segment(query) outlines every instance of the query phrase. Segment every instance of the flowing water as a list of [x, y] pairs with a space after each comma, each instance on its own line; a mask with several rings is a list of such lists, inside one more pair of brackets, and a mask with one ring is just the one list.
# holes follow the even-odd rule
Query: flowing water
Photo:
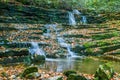
[[69, 25], [73, 25], [72, 26], [76, 25], [76, 23], [74, 15], [72, 12], [68, 12], [69, 18]]
[[82, 16], [82, 20], [81, 20], [83, 24], [87, 24], [87, 20], [86, 16]]
[[[68, 53], [67, 56], [67, 58], [75, 56], [75, 53], [71, 51], [71, 47], [69, 43], [68, 45], [65, 41], [64, 36], [63, 38], [61, 34], [60, 36], [58, 32], [57, 29], [58, 31], [57, 25], [53, 24], [51, 25], [52, 27], [55, 31], [57, 36], [56, 37], [57, 41], [58, 39], [58, 44], [62, 47], [66, 48]], [[58, 37], [58, 35], [59, 35], [59, 36]]]
[[[79, 15], [79, 16], [83, 13], [81, 13], [76, 9], [75, 8], [72, 12], [68, 12], [69, 18], [69, 25], [75, 26], [77, 24], [74, 14]], [[86, 16], [80, 16], [83, 18], [80, 20], [82, 23], [83, 24], [87, 24], [87, 20]]]
[[29, 48], [29, 52], [33, 55], [34, 54], [41, 55], [45, 56], [45, 52], [40, 48], [39, 47], [39, 46], [37, 42], [31, 42], [31, 46], [32, 45], [30, 49]]

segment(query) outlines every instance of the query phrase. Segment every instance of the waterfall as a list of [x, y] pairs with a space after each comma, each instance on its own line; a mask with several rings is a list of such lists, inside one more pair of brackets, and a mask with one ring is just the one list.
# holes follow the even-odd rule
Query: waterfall
[[68, 51], [67, 58], [75, 56], [75, 53], [71, 51], [71, 49], [70, 44], [65, 43], [65, 40], [61, 37], [56, 38], [58, 39], [58, 43], [59, 43], [61, 47], [63, 47], [67, 48], [67, 53]]
[[69, 25], [73, 25], [72, 26], [76, 25], [76, 23], [74, 15], [72, 12], [68, 12], [69, 18]]
[[39, 47], [38, 43], [36, 42], [31, 42], [31, 49], [30, 47], [29, 51], [32, 55], [37, 54], [37, 55], [41, 55], [45, 56], [45, 52], [40, 48]]
[[81, 20], [83, 24], [86, 24], [87, 23], [87, 19], [86, 16], [82, 16], [82, 20]]
[[75, 26], [76, 24], [76, 23], [75, 19], [74, 14], [78, 15], [82, 14], [76, 9], [75, 8], [72, 12], [68, 12], [69, 18], [69, 25]]
[[[58, 31], [61, 29], [57, 28], [57, 25], [55, 24], [47, 24], [46, 23], [45, 28], [47, 28], [47, 31], [50, 31], [46, 33], [50, 34], [52, 28], [55, 32], [56, 36], [56, 40], [57, 39], [59, 45], [62, 47], [66, 48], [68, 53], [67, 56], [67, 58], [75, 56], [75, 53], [71, 51], [71, 47], [70, 44], [68, 44], [66, 43], [64, 38], [60, 35]], [[70, 12], [70, 16], [72, 13], [72, 17], [74, 17], [73, 13]], [[38, 49], [38, 45], [34, 43], [35, 47], [37, 46]], [[71, 19], [72, 21], [72, 18]], [[75, 23], [76, 23], [76, 22], [75, 21]], [[32, 45], [33, 45], [33, 44], [32, 43]], [[34, 52], [34, 51], [33, 50], [33, 52]]]

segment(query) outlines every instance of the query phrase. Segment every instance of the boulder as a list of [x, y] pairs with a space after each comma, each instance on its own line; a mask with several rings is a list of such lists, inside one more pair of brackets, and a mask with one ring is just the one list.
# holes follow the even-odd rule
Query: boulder
[[71, 70], [67, 70], [69, 71], [65, 71], [63, 74], [68, 77], [70, 74], [76, 74], [78, 72]]

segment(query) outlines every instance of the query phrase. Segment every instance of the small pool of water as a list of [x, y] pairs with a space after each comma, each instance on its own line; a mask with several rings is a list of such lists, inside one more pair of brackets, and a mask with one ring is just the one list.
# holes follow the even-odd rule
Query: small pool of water
[[[90, 58], [89, 60], [89, 58], [85, 59], [71, 59], [73, 58], [67, 59], [52, 59], [48, 58], [48, 60], [47, 58], [45, 64], [41, 65], [42, 66], [40, 68], [50, 71], [58, 72], [62, 72], [68, 70], [74, 70], [81, 73], [94, 74], [97, 69], [98, 68], [100, 64], [102, 64], [107, 63], [105, 61], [95, 60]], [[120, 67], [119, 69], [120, 63], [120, 62], [110, 62], [112, 67], [114, 68], [114, 70], [120, 73]]]

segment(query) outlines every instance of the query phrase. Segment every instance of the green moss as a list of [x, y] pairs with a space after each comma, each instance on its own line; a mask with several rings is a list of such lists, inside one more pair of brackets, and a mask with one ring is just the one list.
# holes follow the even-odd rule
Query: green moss
[[115, 31], [114, 32], [103, 34], [92, 35], [92, 39], [97, 40], [106, 39], [114, 37], [118, 37], [119, 36], [119, 32]]
[[84, 43], [83, 46], [86, 48], [93, 48], [98, 47], [105, 46], [108, 45], [106, 46], [114, 44], [119, 44], [120, 43], [120, 39], [119, 41], [120, 38], [117, 38], [118, 39], [110, 40], [98, 40]]
[[115, 44], [117, 45], [114, 44], [109, 46], [103, 46], [99, 48], [103, 50], [103, 52], [106, 52], [118, 49], [120, 48], [120, 44]]
[[94, 42], [87, 42], [82, 45], [86, 48], [89, 48], [93, 46], [96, 46], [96, 43]]
[[67, 79], [68, 80], [89, 80], [87, 79], [83, 76], [81, 76], [77, 74], [70, 74]]
[[78, 72], [71, 70], [67, 70], [69, 71], [65, 71], [63, 74], [68, 77], [70, 74], [76, 74]]
[[103, 50], [98, 48], [87, 48], [85, 51], [86, 55], [93, 55], [94, 56], [103, 54]]
[[29, 67], [25, 69], [21, 75], [21, 77], [26, 77], [26, 75], [27, 75], [34, 72], [38, 72], [38, 68], [36, 67]]
[[56, 80], [63, 80], [63, 77], [61, 77]]

